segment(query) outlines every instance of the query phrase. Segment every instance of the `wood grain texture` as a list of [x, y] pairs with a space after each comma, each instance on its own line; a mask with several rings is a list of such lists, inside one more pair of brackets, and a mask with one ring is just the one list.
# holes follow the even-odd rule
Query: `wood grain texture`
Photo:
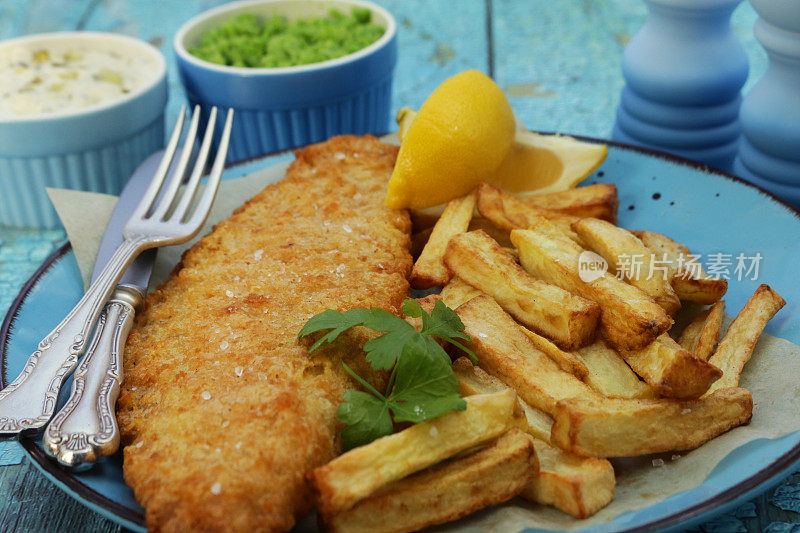
[[[557, 2], [549, 0], [491, 0], [495, 79], [508, 95], [514, 109], [528, 128], [543, 131], [556, 131], [604, 138], [608, 138], [614, 123], [616, 109], [623, 82], [621, 74], [622, 53], [626, 44], [641, 26], [646, 16], [646, 5], [640, 0], [572, 0]], [[752, 26], [757, 15], [745, 1], [737, 10], [732, 22], [735, 33], [747, 51], [751, 66], [750, 84], [762, 74], [766, 67], [766, 55], [753, 37]]]

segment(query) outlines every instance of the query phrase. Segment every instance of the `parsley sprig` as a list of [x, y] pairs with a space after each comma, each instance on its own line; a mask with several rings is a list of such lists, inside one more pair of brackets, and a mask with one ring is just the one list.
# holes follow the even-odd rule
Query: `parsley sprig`
[[309, 319], [299, 333], [299, 338], [328, 329], [309, 349], [313, 351], [326, 342], [331, 342], [350, 327], [363, 326], [383, 334], [368, 341], [364, 346], [367, 362], [376, 370], [392, 370], [385, 393], [381, 393], [343, 362], [344, 368], [366, 391], [352, 390], [346, 392], [338, 409], [338, 419], [348, 426], [342, 431], [343, 445], [348, 449], [365, 444], [393, 432], [394, 423], [403, 422], [415, 423], [434, 418], [452, 410], [465, 410], [466, 404], [459, 394], [459, 385], [449, 357], [436, 339], [447, 341], [461, 348], [474, 360], [476, 356], [462, 344], [470, 340], [459, 317], [439, 299], [429, 315], [416, 300], [407, 297], [402, 308], [404, 315], [422, 319], [422, 328], [419, 332], [408, 322], [382, 309], [355, 309], [342, 312], [329, 309]]

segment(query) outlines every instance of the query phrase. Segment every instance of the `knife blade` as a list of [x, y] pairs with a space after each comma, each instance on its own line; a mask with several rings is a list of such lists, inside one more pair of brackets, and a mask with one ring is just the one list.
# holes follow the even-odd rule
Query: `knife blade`
[[[101, 242], [91, 278], [92, 282], [97, 278], [116, 249], [123, 241], [122, 229], [133, 213], [139, 201], [143, 196], [163, 156], [164, 151], [159, 151], [150, 156], [139, 166], [122, 191], [113, 210]], [[157, 249], [152, 249], [143, 253], [130, 265], [121, 278], [118, 284], [123, 285], [134, 286], [142, 292], [146, 291], [156, 254]], [[180, 157], [179, 150], [173, 161], [173, 167]]]
[[[119, 432], [114, 410], [122, 379], [122, 359], [125, 343], [132, 327], [136, 310], [143, 302], [158, 249], [150, 249], [139, 255], [123, 274], [99, 318], [90, 346], [74, 373], [70, 397], [46, 428], [43, 438], [44, 450], [62, 465], [77, 469], [88, 468], [101, 457], [115, 453], [119, 445]], [[122, 230], [149, 186], [164, 153], [159, 150], [139, 166], [122, 191], [111, 215], [98, 252], [91, 279], [93, 283], [123, 240]], [[173, 160], [173, 168], [180, 157], [178, 152]]]

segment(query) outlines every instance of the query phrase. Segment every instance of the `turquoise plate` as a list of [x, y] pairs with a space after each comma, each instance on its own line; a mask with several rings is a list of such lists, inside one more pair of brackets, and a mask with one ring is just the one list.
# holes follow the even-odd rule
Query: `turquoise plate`
[[[726, 298], [729, 309], [738, 311], [761, 282], [769, 282], [789, 303], [767, 329], [769, 333], [800, 344], [800, 323], [795, 315], [800, 297], [796, 268], [800, 261], [800, 212], [775, 197], [734, 177], [679, 158], [607, 141], [587, 140], [609, 144], [609, 157], [587, 183], [608, 182], [618, 185], [620, 196], [619, 223], [625, 227], [644, 228], [665, 233], [683, 242], [694, 252], [703, 254], [703, 263], [708, 254], [719, 253], [762, 255], [758, 279], [731, 282]], [[586, 529], [593, 532], [685, 529], [711, 518], [774, 486], [793, 471], [800, 460], [800, 431], [774, 440], [763, 439], [749, 443], [731, 452], [698, 487], [672, 496], [648, 508], [626, 513], [607, 523]], [[68, 244], [49, 257], [23, 288], [12, 306], [0, 332], [0, 359], [2, 363], [2, 384], [17, 375], [34, 346], [78, 300], [82, 293], [81, 277]], [[120, 453], [87, 472], [75, 473], [62, 470], [46, 457], [37, 440], [24, 438], [20, 441], [35, 465], [57, 485], [84, 504], [114, 521], [133, 530], [144, 530], [143, 510], [135, 501], [131, 489], [123, 482]]]

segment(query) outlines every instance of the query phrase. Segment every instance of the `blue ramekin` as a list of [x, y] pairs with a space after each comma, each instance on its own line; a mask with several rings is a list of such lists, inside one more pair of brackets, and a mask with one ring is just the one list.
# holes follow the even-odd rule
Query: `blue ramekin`
[[[374, 4], [356, 0], [249, 0], [227, 4], [205, 12], [189, 20], [176, 34], [174, 44], [180, 76], [191, 106], [200, 105], [206, 117], [212, 106], [234, 108], [236, 112], [227, 161], [233, 162], [271, 152], [320, 141], [338, 134], [385, 133], [389, 128], [392, 78], [397, 57], [396, 22], [389, 12]], [[242, 68], [219, 65], [204, 61], [191, 55], [187, 49], [198, 43], [203, 33], [242, 13], [251, 13], [261, 17], [268, 17], [277, 14], [292, 18], [327, 15], [332, 8], [349, 13], [353, 7], [365, 7], [371, 10], [373, 22], [386, 28], [384, 35], [373, 44], [357, 52], [335, 59], [308, 65], [280, 68]]]
[[70, 111], [0, 119], [0, 224], [14, 226], [59, 227], [60, 221], [46, 193], [45, 187], [76, 189], [113, 194], [118, 194], [139, 164], [152, 153], [164, 146], [164, 110], [167, 99], [166, 64], [163, 55], [154, 47], [140, 40], [117, 34], [94, 32], [61, 32], [26, 36], [0, 42], [0, 47], [20, 46], [31, 47], [71, 44], [124, 53], [153, 60], [154, 70], [151, 80], [125, 96], [92, 106]]

